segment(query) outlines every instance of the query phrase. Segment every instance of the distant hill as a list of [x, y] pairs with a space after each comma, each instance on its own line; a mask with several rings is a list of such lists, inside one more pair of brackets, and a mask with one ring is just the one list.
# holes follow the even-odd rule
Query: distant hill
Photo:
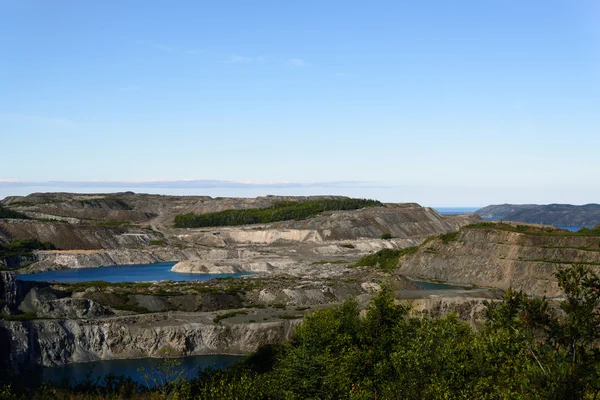
[[591, 228], [600, 225], [600, 204], [588, 204], [579, 206], [564, 204], [552, 204], [546, 205], [526, 204], [522, 205], [506, 204], [494, 205], [487, 206], [476, 211], [476, 214], [484, 218], [491, 218], [500, 220], [542, 224], [558, 226], [579, 226]]

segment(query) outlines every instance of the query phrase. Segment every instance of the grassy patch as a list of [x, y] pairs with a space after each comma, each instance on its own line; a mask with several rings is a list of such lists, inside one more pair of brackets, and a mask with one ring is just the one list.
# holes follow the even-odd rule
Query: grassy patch
[[240, 310], [236, 311], [227, 312], [217, 315], [213, 320], [213, 322], [218, 324], [221, 321], [228, 318], [234, 317], [238, 315], [247, 315], [248, 313], [247, 311], [243, 310]]
[[126, 303], [126, 304], [120, 306], [116, 306], [112, 307], [112, 308], [125, 311], [129, 311], [134, 312], [139, 314], [143, 314], [150, 313], [150, 312], [147, 308], [136, 305], [130, 303]]
[[310, 264], [315, 265], [334, 264], [344, 264], [348, 263], [348, 261], [342, 260], [318, 260], [320, 261], [315, 261]]
[[405, 255], [414, 253], [418, 250], [418, 246], [401, 249], [384, 249], [380, 250], [375, 253], [365, 256], [358, 260], [353, 266], [358, 267], [362, 266], [378, 268], [388, 272], [396, 268], [400, 257]]
[[42, 242], [37, 239], [28, 239], [24, 240], [17, 240], [2, 244], [0, 244], [0, 259], [4, 259], [10, 257], [31, 255], [34, 250], [55, 250], [56, 246], [49, 242]]
[[166, 245], [166, 240], [162, 239], [160, 240], [153, 240], [148, 243], [152, 246], [162, 246]]
[[36, 314], [32, 313], [22, 313], [24, 314], [6, 315], [2, 314], [0, 315], [0, 319], [3, 319], [7, 321], [27, 321], [32, 320], [39, 319]]
[[282, 314], [282, 315], [277, 316], [278, 318], [286, 320], [300, 319], [304, 317], [301, 315], [286, 314]]
[[216, 226], [232, 226], [274, 222], [289, 220], [300, 220], [315, 216], [324, 211], [343, 210], [352, 210], [367, 207], [382, 206], [383, 204], [376, 200], [362, 199], [350, 199], [313, 200], [305, 201], [288, 201], [276, 202], [271, 207], [257, 209], [235, 210], [228, 210], [212, 213], [207, 213], [199, 215], [191, 213], [177, 215], [174, 220], [175, 227], [182, 228], [194, 228]]
[[457, 231], [455, 232], [450, 232], [443, 234], [439, 235], [440, 240], [445, 244], [448, 244], [457, 240], [458, 238], [459, 232]]

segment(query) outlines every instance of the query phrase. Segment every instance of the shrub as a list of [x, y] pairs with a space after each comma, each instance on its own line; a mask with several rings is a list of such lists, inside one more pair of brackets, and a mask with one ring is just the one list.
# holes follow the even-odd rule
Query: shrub
[[411, 254], [417, 251], [418, 247], [415, 246], [403, 249], [384, 249], [380, 250], [375, 253], [365, 256], [358, 260], [353, 266], [357, 267], [361, 266], [374, 267], [381, 269], [388, 272], [396, 268], [400, 257], [407, 254]]
[[385, 240], [389, 240], [393, 238], [393, 235], [391, 233], [387, 232], [380, 234], [380, 238]]
[[237, 311], [232, 311], [223, 313], [216, 316], [213, 320], [213, 322], [218, 324], [221, 320], [237, 316], [238, 315], [246, 315], [249, 313], [248, 312], [244, 310], [241, 310]]
[[442, 233], [439, 237], [442, 241], [445, 244], [449, 244], [449, 243], [457, 240], [459, 233], [458, 231], [454, 232], [450, 232], [443, 234]]
[[31, 255], [34, 250], [55, 250], [56, 246], [49, 242], [42, 242], [37, 239], [27, 239], [25, 240], [17, 240], [2, 244], [0, 244], [0, 259], [11, 257]]
[[27, 215], [7, 208], [0, 205], [0, 219], [4, 218], [9, 219], [30, 219]]

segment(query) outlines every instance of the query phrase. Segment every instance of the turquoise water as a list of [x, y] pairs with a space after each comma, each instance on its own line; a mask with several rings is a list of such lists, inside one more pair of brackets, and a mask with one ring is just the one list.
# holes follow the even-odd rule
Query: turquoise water
[[417, 281], [413, 280], [412, 283], [413, 283], [425, 290], [445, 290], [449, 289], [454, 290], [463, 289], [461, 288], [463, 287], [444, 283], [429, 282], [423, 281]]
[[207, 280], [216, 278], [233, 277], [241, 276], [246, 274], [190, 274], [171, 272], [171, 267], [177, 263], [169, 263], [145, 264], [136, 265], [116, 266], [93, 268], [74, 269], [54, 271], [48, 271], [35, 274], [24, 274], [18, 275], [18, 280], [29, 281], [64, 282], [68, 283], [89, 281], [124, 282], [143, 282], [167, 280], [178, 281], [186, 281]]
[[[224, 368], [244, 358], [243, 356], [225, 355], [209, 355], [193, 356], [176, 359], [151, 359], [115, 360], [70, 364], [62, 366], [42, 368], [36, 375], [35, 380], [39, 382], [46, 382], [57, 381], [68, 378], [77, 383], [88, 377], [92, 379], [101, 378], [110, 373], [117, 375], [123, 375], [131, 377], [135, 381], [147, 385], [155, 381], [171, 380], [179, 377], [192, 378], [196, 376], [199, 369], [207, 367]], [[169, 366], [170, 373], [166, 375], [160, 371], [162, 366]]]

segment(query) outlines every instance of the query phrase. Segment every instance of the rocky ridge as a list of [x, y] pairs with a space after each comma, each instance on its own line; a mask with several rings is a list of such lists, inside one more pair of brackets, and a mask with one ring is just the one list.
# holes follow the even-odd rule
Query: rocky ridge
[[487, 206], [475, 212], [483, 218], [519, 222], [550, 225], [557, 226], [577, 226], [591, 228], [600, 225], [600, 204], [588, 204], [579, 206], [564, 204], [550, 204], [546, 205], [528, 204], [521, 205], [509, 204], [504, 204], [500, 205], [493, 205]]
[[600, 273], [600, 236], [582, 236], [563, 231], [552, 231], [552, 228], [533, 228], [528, 232], [518, 232], [516, 225], [489, 223], [477, 226], [461, 228], [458, 234], [445, 242], [441, 237], [431, 240], [422, 245], [417, 252], [405, 256], [400, 259], [398, 273], [406, 275], [456, 283], [499, 288], [505, 290], [511, 287], [531, 295], [546, 296], [558, 296], [562, 294], [553, 275], [557, 268], [579, 263], [584, 263]]

